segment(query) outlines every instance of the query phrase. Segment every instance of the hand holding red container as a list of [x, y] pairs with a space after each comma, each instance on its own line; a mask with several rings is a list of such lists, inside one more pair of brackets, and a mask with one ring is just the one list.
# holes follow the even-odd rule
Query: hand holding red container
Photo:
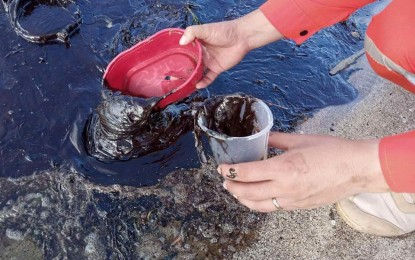
[[197, 39], [190, 44], [184, 46], [179, 45], [179, 41], [185, 31], [181, 29], [171, 28], [163, 30], [148, 38], [140, 42], [131, 48], [119, 54], [115, 59], [111, 61], [106, 70], [104, 75], [104, 79], [110, 89], [122, 92], [123, 94], [146, 98], [155, 97], [161, 97], [170, 93], [157, 104], [157, 108], [161, 109], [188, 96], [196, 90], [196, 84], [203, 76], [202, 48], [200, 43]]

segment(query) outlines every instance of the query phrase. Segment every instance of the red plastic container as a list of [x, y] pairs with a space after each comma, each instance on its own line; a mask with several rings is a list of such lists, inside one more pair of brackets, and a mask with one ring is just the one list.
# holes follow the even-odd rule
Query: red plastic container
[[135, 96], [147, 98], [156, 96], [159, 97], [176, 89], [176, 92], [169, 95], [158, 103], [157, 107], [162, 109], [168, 105], [189, 96], [195, 89], [195, 85], [203, 77], [202, 50], [201, 45], [197, 40], [185, 46], [179, 45], [179, 41], [185, 30], [172, 28], [163, 30], [150, 37], [118, 55], [108, 66], [104, 75], [104, 79], [111, 89], [120, 91], [125, 94]]

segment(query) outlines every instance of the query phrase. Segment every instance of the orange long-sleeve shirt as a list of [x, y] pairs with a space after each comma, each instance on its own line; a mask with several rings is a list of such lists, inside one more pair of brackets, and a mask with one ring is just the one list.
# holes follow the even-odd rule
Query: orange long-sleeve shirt
[[[357, 9], [375, 1], [376, 0], [349, 0], [345, 1], [333, 0], [269, 0], [260, 7], [260, 9], [277, 30], [283, 34], [284, 36], [293, 40], [298, 44], [302, 43], [319, 30], [346, 19]], [[415, 193], [415, 131], [383, 138], [380, 143], [379, 150], [379, 156], [383, 174], [391, 189], [396, 192], [410, 192]], [[415, 11], [415, 0], [395, 0], [391, 9], [399, 10], [407, 12]], [[398, 57], [404, 59], [403, 67], [412, 73], [415, 73], [413, 56], [405, 55], [405, 57]], [[414, 43], [413, 34], [409, 34], [405, 30], [401, 36]], [[393, 24], [393, 28], [387, 27], [388, 31], [393, 29], [394, 34], [399, 34], [400, 24]], [[415, 24], [402, 24], [407, 30]], [[404, 87], [408, 89], [408, 82], [406, 82]], [[413, 84], [409, 83], [409, 87], [414, 86]]]
[[376, 0], [349, 0], [345, 1], [333, 0], [269, 0], [262, 5], [260, 9], [277, 30], [283, 34], [284, 36], [293, 40], [299, 45], [319, 30], [346, 19], [356, 10], [366, 5], [375, 1]]

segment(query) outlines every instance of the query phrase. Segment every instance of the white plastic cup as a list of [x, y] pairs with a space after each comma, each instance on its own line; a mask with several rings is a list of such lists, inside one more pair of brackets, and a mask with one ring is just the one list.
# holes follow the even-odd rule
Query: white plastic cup
[[269, 134], [273, 124], [273, 116], [269, 107], [261, 100], [254, 98], [254, 102], [252, 104], [252, 109], [254, 112], [255, 117], [254, 122], [257, 132], [249, 136], [241, 137], [233, 137], [222, 134], [207, 128], [207, 121], [206, 117], [203, 113], [199, 113], [197, 124], [208, 137], [210, 146], [217, 164], [232, 164], [253, 161], [263, 160], [267, 159], [268, 153], [268, 144]]

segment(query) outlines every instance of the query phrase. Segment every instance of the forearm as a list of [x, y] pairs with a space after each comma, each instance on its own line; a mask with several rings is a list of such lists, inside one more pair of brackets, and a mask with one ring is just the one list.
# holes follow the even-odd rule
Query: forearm
[[241, 39], [245, 39], [247, 43], [249, 50], [255, 49], [263, 46], [275, 41], [277, 41], [283, 38], [283, 36], [271, 23], [265, 16], [262, 11], [258, 9], [236, 20], [237, 26], [239, 31], [241, 35]]

